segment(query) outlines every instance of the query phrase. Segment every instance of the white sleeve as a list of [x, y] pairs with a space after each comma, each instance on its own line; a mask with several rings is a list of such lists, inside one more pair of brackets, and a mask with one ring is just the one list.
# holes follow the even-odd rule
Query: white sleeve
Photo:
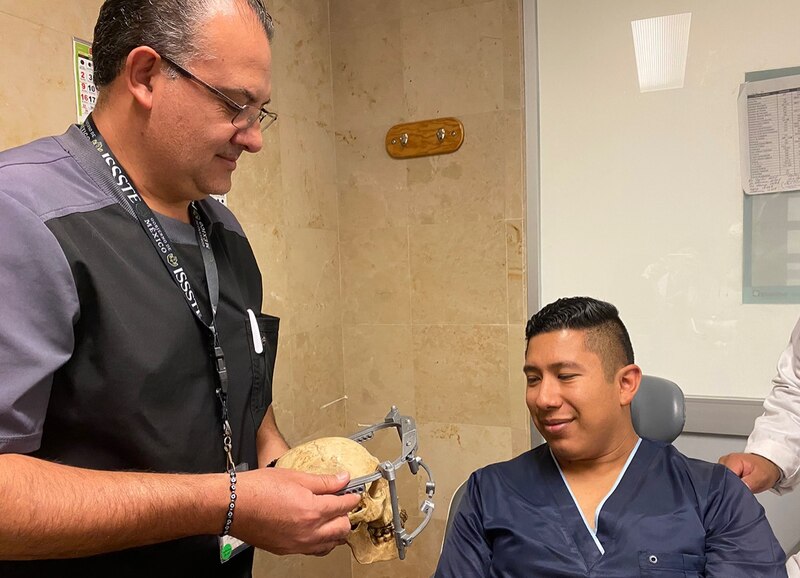
[[749, 438], [745, 451], [766, 457], [777, 465], [782, 473], [781, 478], [773, 489], [779, 494], [789, 491], [800, 482], [800, 319], [792, 332], [789, 344], [778, 360], [777, 374], [773, 380], [773, 389], [764, 401], [764, 414], [756, 419], [754, 429]]
[[787, 559], [786, 567], [788, 576], [788, 578], [800, 578], [800, 554], [796, 554]]

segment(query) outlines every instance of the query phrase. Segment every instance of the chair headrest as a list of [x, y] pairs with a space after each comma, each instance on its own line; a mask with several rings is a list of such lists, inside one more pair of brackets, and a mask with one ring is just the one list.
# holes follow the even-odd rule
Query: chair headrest
[[663, 378], [643, 374], [639, 389], [631, 405], [631, 412], [634, 428], [639, 436], [645, 438], [664, 441], [670, 443], [676, 439], [681, 433], [685, 423], [685, 408], [683, 392], [678, 385], [673, 382]]

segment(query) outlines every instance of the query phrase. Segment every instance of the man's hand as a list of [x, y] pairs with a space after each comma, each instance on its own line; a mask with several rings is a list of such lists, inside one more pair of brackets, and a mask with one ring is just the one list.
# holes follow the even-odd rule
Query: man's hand
[[[0, 560], [26, 560], [88, 556], [169, 541], [189, 536], [212, 535], [222, 531], [230, 499], [230, 476], [226, 473], [196, 474], [166, 474], [91, 470], [73, 467], [15, 454], [0, 454], [0, 497], [5, 508], [0, 526]], [[298, 553], [324, 555], [343, 542], [351, 529], [347, 515], [360, 501], [360, 495], [336, 496], [332, 494], [344, 488], [349, 480], [348, 475], [315, 475], [277, 468], [263, 468], [237, 474], [237, 496], [231, 533], [250, 544], [279, 554]], [[27, 508], [25, 504], [36, 504], [35, 509]]]
[[780, 469], [771, 461], [757, 454], [745, 453], [731, 453], [720, 458], [719, 462], [727, 467], [743, 481], [753, 493], [759, 493], [773, 487], [780, 477]]
[[344, 543], [351, 529], [347, 513], [358, 505], [361, 496], [355, 494], [336, 496], [332, 494], [344, 488], [350, 479], [346, 472], [336, 475], [314, 475], [281, 468], [263, 468], [239, 474], [236, 508], [230, 533], [248, 543], [276, 554], [291, 554], [295, 553], [325, 555], [335, 547]]

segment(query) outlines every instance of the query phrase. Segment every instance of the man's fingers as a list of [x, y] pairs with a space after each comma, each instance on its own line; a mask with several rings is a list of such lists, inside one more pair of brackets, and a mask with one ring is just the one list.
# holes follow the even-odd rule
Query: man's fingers
[[338, 542], [333, 542], [319, 545], [310, 555], [321, 557], [328, 555], [334, 548], [340, 545], [346, 543], [343, 541], [336, 541]]
[[756, 454], [744, 453], [733, 453], [722, 457], [719, 461], [742, 479], [742, 480], [753, 493], [758, 493], [772, 487], [779, 478], [780, 474], [780, 470], [768, 459]]
[[348, 532], [342, 538], [329, 541], [324, 543], [320, 545], [320, 552], [314, 555], [322, 556], [326, 555], [332, 551], [336, 547], [346, 544], [346, 538], [349, 533], [349, 529], [348, 527]]
[[317, 533], [322, 542], [334, 542], [338, 544], [344, 543], [351, 531], [351, 525], [348, 517], [344, 515], [327, 521], [320, 525]]
[[723, 456], [719, 459], [719, 463], [723, 464], [729, 469], [736, 475], [740, 477], [744, 476], [744, 461], [736, 454], [730, 454]]
[[743, 483], [747, 486], [750, 491], [754, 493], [758, 493], [759, 489], [758, 490], [759, 481], [755, 479], [755, 475], [751, 472], [749, 475], [745, 475], [741, 477]]
[[361, 500], [361, 496], [357, 494], [348, 494], [343, 496], [329, 495], [320, 495], [314, 496], [315, 504], [315, 508], [321, 513], [323, 517], [334, 518], [343, 516], [355, 509]]
[[336, 474], [310, 474], [299, 472], [294, 472], [296, 475], [296, 481], [308, 489], [315, 494], [333, 494], [343, 489], [351, 479], [347, 471], [343, 471]]

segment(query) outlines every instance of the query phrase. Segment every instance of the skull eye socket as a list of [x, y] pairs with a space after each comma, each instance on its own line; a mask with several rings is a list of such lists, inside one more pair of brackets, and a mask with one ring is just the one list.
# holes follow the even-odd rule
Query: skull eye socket
[[367, 493], [368, 493], [371, 498], [375, 499], [378, 497], [379, 491], [379, 485], [377, 481], [371, 484]]
[[358, 524], [351, 524], [351, 531], [354, 531], [358, 528]]

